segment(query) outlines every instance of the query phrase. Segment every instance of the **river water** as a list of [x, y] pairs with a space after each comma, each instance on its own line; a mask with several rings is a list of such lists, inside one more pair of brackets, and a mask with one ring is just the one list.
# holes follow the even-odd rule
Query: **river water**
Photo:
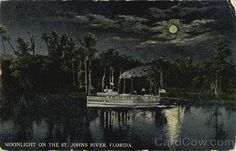
[[[82, 148], [90, 143], [106, 143], [107, 147], [111, 147], [111, 149], [117, 149], [116, 147], [132, 149], [221, 149], [230, 149], [234, 148], [236, 132], [236, 105], [233, 103], [226, 103], [222, 104], [216, 103], [197, 104], [193, 105], [187, 104], [178, 105], [167, 107], [160, 107], [153, 109], [103, 109], [99, 108], [95, 109], [87, 109], [83, 103], [75, 103], [71, 100], [67, 100], [67, 98], [55, 98], [51, 102], [45, 97], [42, 102], [32, 99], [29, 104], [24, 102], [25, 98], [18, 98], [19, 101], [13, 100], [1, 99], [0, 114], [0, 142], [2, 148], [6, 148], [6, 144], [10, 142], [34, 142], [38, 143], [45, 142], [49, 143], [51, 142], [66, 143], [67, 147], [73, 146], [77, 150], [82, 144]], [[21, 146], [16, 146], [20, 148]], [[25, 149], [30, 149], [26, 147]]]

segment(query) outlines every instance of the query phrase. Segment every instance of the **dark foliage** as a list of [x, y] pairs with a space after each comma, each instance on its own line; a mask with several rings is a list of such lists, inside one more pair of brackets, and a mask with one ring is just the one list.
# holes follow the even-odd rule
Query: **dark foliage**
[[[47, 47], [48, 55], [45, 56], [37, 54], [35, 48], [34, 37], [30, 35], [28, 38], [19, 38], [17, 47], [15, 49], [11, 44], [15, 56], [10, 56], [3, 52], [2, 59], [2, 64], [4, 67], [5, 80], [9, 84], [3, 84], [9, 87], [12, 86], [11, 90], [19, 92], [38, 93], [68, 93], [72, 91], [91, 93], [107, 88], [118, 90], [118, 85], [119, 77], [123, 72], [138, 66], [147, 65], [155, 65], [157, 70], [151, 71], [148, 79], [153, 87], [176, 88], [180, 88], [194, 92], [213, 92], [217, 95], [219, 92], [223, 92], [229, 89], [235, 89], [235, 66], [231, 60], [231, 52], [227, 47], [226, 43], [222, 40], [217, 41], [216, 44], [217, 53], [208, 61], [196, 61], [186, 55], [176, 59], [169, 60], [164, 57], [160, 57], [145, 63], [132, 57], [120, 53], [114, 49], [103, 50], [99, 55], [96, 46], [97, 40], [94, 34], [90, 33], [82, 39], [79, 40], [80, 44], [79, 46], [71, 34], [68, 33], [60, 34], [54, 31], [53, 32], [43, 33], [42, 38]], [[5, 26], [1, 25], [2, 31], [2, 38], [7, 31]], [[6, 42], [10, 45], [10, 38], [3, 38], [2, 43]]]

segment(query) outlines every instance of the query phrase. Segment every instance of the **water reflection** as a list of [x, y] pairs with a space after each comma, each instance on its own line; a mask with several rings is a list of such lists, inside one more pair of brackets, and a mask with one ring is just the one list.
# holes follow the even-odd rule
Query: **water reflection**
[[[134, 147], [143, 149], [147, 148], [158, 149], [207, 149], [211, 148], [218, 149], [226, 149], [235, 147], [233, 143], [222, 146], [220, 145], [213, 146], [208, 142], [204, 145], [182, 145], [176, 144], [180, 139], [189, 138], [192, 140], [235, 140], [236, 130], [236, 113], [235, 104], [225, 105], [224, 106], [215, 104], [211, 105], [191, 106], [181, 105], [170, 108], [161, 108], [141, 110], [133, 109], [87, 109], [84, 105], [63, 99], [56, 99], [55, 103], [51, 98], [46, 103], [38, 102], [33, 99], [31, 104], [24, 105], [24, 103], [17, 104], [10, 101], [2, 101], [0, 108], [0, 142], [2, 147], [4, 142], [20, 141], [47, 142], [104, 142], [109, 143], [113, 142], [126, 143], [131, 143]], [[168, 141], [167, 145], [164, 141]], [[54, 102], [50, 104], [49, 102]]]
[[181, 131], [181, 127], [184, 120], [185, 112], [185, 107], [179, 108], [181, 107], [177, 107], [175, 108], [174, 108], [167, 110], [164, 111], [165, 116], [167, 119], [166, 130], [165, 128], [166, 135], [168, 139], [169, 140], [171, 145], [168, 146], [172, 149], [176, 148], [175, 147], [174, 144], [178, 139]]

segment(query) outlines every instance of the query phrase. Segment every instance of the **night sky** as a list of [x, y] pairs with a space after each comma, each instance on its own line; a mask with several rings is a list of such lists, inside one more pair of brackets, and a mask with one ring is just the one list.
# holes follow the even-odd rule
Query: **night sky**
[[[2, 2], [1, 9], [1, 21], [9, 26], [9, 30], [15, 42], [18, 36], [25, 36], [29, 32], [35, 34], [37, 38], [37, 53], [46, 54], [45, 46], [40, 39], [41, 32], [55, 30], [61, 32], [69, 32], [73, 34], [75, 38], [82, 38], [86, 33], [91, 32], [96, 34], [98, 41], [98, 46], [99, 51], [105, 50], [109, 48], [115, 48], [120, 52], [135, 56], [146, 60], [152, 58], [159, 56], [164, 56], [172, 58], [182, 55], [188, 55], [198, 59], [208, 59], [216, 52], [213, 43], [217, 38], [222, 37], [226, 40], [231, 49], [235, 52], [235, 12], [232, 5], [229, 1], [213, 1], [209, 2], [205, 1], [184, 2], [170, 1], [148, 2], [80, 2], [76, 1], [64, 2], [45, 2], [40, 1], [34, 2]], [[169, 28], [172, 24], [177, 27], [177, 33], [170, 33]]]

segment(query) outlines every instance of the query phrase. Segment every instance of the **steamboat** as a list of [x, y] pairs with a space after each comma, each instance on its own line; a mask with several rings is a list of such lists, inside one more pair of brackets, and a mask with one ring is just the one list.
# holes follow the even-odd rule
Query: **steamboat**
[[[118, 87], [118, 91], [115, 91], [111, 88], [113, 88], [114, 84], [113, 80], [110, 81], [110, 89], [104, 89], [103, 92], [97, 92], [96, 94], [87, 96], [87, 107], [98, 107], [123, 108], [121, 107], [130, 108], [150, 108], [157, 107], [162, 104], [161, 103], [161, 97], [165, 95], [166, 92], [165, 89], [158, 89], [146, 80], [149, 72], [154, 67], [150, 66], [147, 66], [143, 67], [139, 67], [125, 72], [119, 76]], [[136, 88], [135, 90], [135, 84], [138, 84], [137, 83], [141, 84], [143, 87], [139, 90]], [[160, 71], [160, 85], [162, 85], [162, 74]], [[126, 86], [129, 85], [129, 88]], [[147, 84], [148, 83], [148, 86], [146, 86]], [[123, 85], [120, 84], [122, 83]]]

